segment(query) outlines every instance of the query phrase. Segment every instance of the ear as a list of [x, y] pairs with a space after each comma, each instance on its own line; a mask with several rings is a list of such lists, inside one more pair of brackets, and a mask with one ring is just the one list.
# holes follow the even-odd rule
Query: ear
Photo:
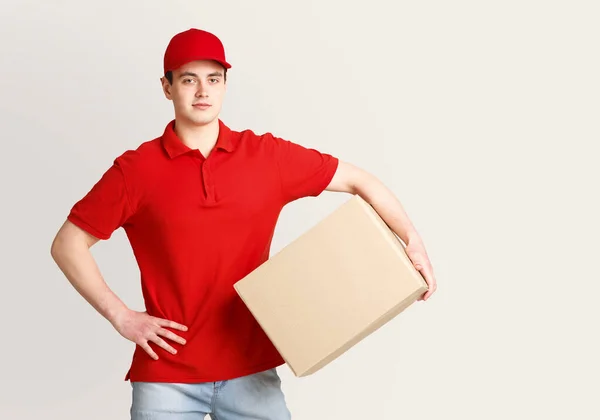
[[163, 76], [163, 77], [160, 78], [161, 83], [163, 92], [165, 96], [168, 100], [172, 100], [172, 93], [171, 91], [172, 87], [167, 78]]

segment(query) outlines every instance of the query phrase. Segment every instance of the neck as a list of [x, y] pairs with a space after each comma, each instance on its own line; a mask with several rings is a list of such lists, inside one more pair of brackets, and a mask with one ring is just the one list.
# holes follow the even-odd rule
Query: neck
[[180, 140], [187, 146], [192, 149], [198, 149], [206, 157], [214, 147], [217, 141], [219, 133], [219, 123], [218, 118], [216, 118], [207, 124], [199, 125], [192, 124], [186, 121], [176, 119], [175, 126], [175, 132]]

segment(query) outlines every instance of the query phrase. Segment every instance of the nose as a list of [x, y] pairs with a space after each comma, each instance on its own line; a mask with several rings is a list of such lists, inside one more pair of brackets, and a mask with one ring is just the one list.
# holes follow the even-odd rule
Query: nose
[[206, 97], [208, 96], [206, 90], [206, 88], [202, 82], [200, 82], [199, 84], [198, 82], [198, 87], [195, 96], [198, 97]]

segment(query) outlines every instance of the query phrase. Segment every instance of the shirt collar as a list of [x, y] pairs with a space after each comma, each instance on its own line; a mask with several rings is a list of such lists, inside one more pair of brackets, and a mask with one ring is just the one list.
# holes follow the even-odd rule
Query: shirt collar
[[[182, 140], [177, 135], [175, 131], [175, 120], [168, 123], [161, 138], [162, 145], [171, 159], [191, 151], [194, 150], [184, 144]], [[228, 152], [231, 152], [235, 150], [235, 146], [232, 140], [232, 132], [219, 118], [219, 132], [215, 148], [224, 150]]]

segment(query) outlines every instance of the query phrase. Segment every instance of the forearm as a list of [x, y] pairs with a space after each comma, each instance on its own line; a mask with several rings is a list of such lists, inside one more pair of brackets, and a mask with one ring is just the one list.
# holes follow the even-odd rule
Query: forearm
[[411, 242], [421, 241], [420, 237], [401, 203], [392, 192], [380, 181], [374, 176], [369, 174], [363, 173], [362, 180], [354, 185], [354, 192], [360, 196], [371, 205], [389, 227], [394, 232], [400, 237], [405, 244]]
[[119, 316], [129, 309], [108, 286], [103, 278], [86, 242], [76, 235], [58, 234], [52, 245], [51, 255], [65, 276], [79, 294], [113, 325]]

